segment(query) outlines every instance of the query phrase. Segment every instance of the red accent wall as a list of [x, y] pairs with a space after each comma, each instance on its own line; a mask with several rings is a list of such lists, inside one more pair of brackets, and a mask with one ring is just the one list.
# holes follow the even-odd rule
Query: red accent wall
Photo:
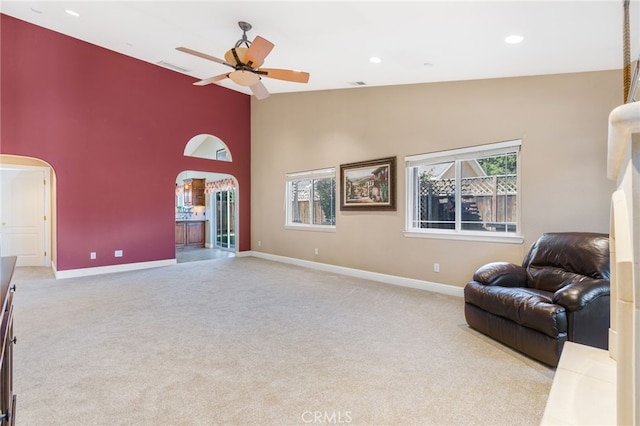
[[[237, 179], [239, 186], [239, 251], [250, 250], [250, 96], [215, 85], [196, 88], [193, 78], [0, 14], [0, 91], [0, 153], [34, 157], [48, 162], [54, 169], [57, 180], [57, 270], [64, 270], [175, 258], [175, 234], [174, 213], [175, 177], [183, 170], [228, 173]], [[222, 139], [231, 151], [233, 163], [183, 157], [184, 146], [197, 134], [210, 134]], [[113, 258], [114, 250], [124, 250], [123, 258]], [[98, 260], [89, 260], [90, 251], [98, 252]]]

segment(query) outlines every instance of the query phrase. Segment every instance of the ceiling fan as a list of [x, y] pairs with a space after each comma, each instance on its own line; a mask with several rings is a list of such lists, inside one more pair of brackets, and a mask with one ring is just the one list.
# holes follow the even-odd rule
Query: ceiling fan
[[242, 21], [237, 23], [243, 32], [241, 39], [236, 42], [235, 46], [225, 53], [224, 60], [184, 47], [177, 47], [176, 50], [228, 66], [235, 70], [199, 81], [193, 84], [200, 86], [218, 82], [228, 78], [239, 85], [248, 87], [258, 99], [263, 99], [269, 96], [269, 92], [261, 81], [262, 77], [266, 77], [280, 80], [303, 83], [307, 83], [309, 79], [309, 73], [300, 71], [268, 68], [261, 68], [265, 58], [273, 50], [274, 44], [257, 35], [253, 41], [249, 41], [246, 34], [252, 27], [249, 23]]

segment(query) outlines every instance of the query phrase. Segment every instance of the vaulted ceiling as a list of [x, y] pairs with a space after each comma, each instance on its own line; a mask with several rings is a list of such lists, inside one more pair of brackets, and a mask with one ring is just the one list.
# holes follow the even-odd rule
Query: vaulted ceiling
[[[247, 21], [254, 27], [248, 34], [249, 41], [258, 35], [274, 43], [275, 47], [265, 60], [265, 67], [303, 70], [312, 74], [308, 84], [288, 82], [265, 78], [263, 82], [271, 93], [277, 93], [433, 82], [618, 69], [623, 65], [622, 44], [623, 0], [589, 1], [226, 1], [5, 1], [0, 4], [3, 13], [144, 61], [173, 69], [194, 77], [194, 81], [230, 71], [226, 66], [177, 51], [175, 47], [184, 46], [220, 58], [243, 36], [237, 21]], [[251, 92], [226, 79], [221, 85], [246, 93]], [[517, 44], [506, 44], [505, 37], [520, 34], [524, 40]], [[380, 63], [369, 62], [372, 57], [380, 58]]]

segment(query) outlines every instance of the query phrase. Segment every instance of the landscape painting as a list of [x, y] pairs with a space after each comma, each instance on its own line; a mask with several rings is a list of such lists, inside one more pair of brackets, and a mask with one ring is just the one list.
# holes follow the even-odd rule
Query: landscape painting
[[381, 159], [346, 164], [340, 165], [341, 193], [341, 210], [396, 210], [395, 176], [396, 170], [396, 157], [390, 157]]

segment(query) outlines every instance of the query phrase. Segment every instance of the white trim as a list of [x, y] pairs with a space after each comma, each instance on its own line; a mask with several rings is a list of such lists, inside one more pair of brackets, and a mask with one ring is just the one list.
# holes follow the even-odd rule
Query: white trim
[[[461, 187], [462, 181], [460, 162], [472, 160], [476, 162], [477, 158], [509, 153], [517, 156], [516, 166], [517, 192], [519, 198], [521, 191], [520, 155], [522, 140], [518, 139], [485, 145], [464, 148], [410, 156], [405, 157], [406, 164], [405, 171], [406, 184], [405, 189], [406, 204], [405, 215], [405, 228], [404, 235], [407, 237], [434, 238], [494, 242], [522, 243], [525, 237], [512, 233], [501, 233], [488, 231], [476, 232], [462, 230], [461, 215], [456, 210], [455, 221], [455, 230], [448, 231], [444, 230], [424, 229], [411, 226], [417, 214], [416, 192], [417, 171], [420, 167], [449, 162], [455, 165], [455, 206], [462, 206], [462, 193], [457, 189]], [[517, 227], [521, 228], [521, 208], [519, 202], [516, 210], [517, 220]]]
[[133, 263], [95, 267], [76, 269], [71, 270], [57, 271], [55, 265], [52, 261], [52, 269], [56, 279], [61, 279], [81, 277], [119, 272], [123, 272], [169, 266], [177, 264], [177, 259], [167, 259], [165, 260]]
[[[290, 196], [292, 183], [307, 180], [311, 181], [312, 190], [309, 191], [309, 201], [312, 220], [315, 213], [313, 213], [315, 185], [312, 181], [319, 179], [326, 179], [333, 178], [334, 188], [337, 191], [336, 184], [337, 183], [336, 174], [337, 168], [326, 168], [311, 171], [288, 173], [285, 176], [285, 194], [284, 199], [285, 229], [318, 231], [320, 227], [327, 227], [329, 232], [335, 232], [335, 225], [299, 224], [295, 223], [292, 219], [291, 202]], [[335, 199], [334, 201], [334, 210], [335, 208]]]
[[306, 231], [321, 232], [336, 232], [336, 225], [322, 225], [302, 224], [296, 225], [290, 224], [285, 225], [285, 229], [292, 230]]
[[299, 178], [306, 179], [310, 179], [319, 177], [323, 177], [334, 176], [334, 178], [336, 174], [336, 170], [335, 166], [330, 168], [322, 169], [301, 172], [287, 173], [286, 176], [286, 180], [302, 180]]
[[459, 297], [463, 297], [463, 288], [455, 286], [402, 277], [361, 270], [305, 260], [270, 254], [261, 252], [251, 251], [251, 256], [268, 260], [295, 265], [338, 274], [380, 282], [399, 286], [412, 288]]
[[[333, 273], [389, 284], [459, 297], [463, 297], [463, 288], [446, 284], [437, 283], [356, 269], [293, 258], [254, 251], [243, 251], [235, 253], [237, 258], [254, 257], [318, 270]], [[177, 265], [176, 259], [163, 260], [96, 267], [71, 270], [57, 271], [53, 261], [51, 266], [56, 279], [64, 279], [138, 270]]]
[[[43, 189], [43, 213], [46, 218], [43, 222], [42, 226], [43, 236], [43, 245], [42, 250], [46, 253], [43, 257], [43, 264], [33, 266], [39, 266], [50, 267], [52, 256], [52, 230], [55, 225], [52, 221], [51, 206], [52, 174], [53, 169], [47, 162], [45, 166], [35, 165], [26, 165], [18, 164], [0, 163], [0, 170], [14, 170], [18, 171], [25, 170], [38, 172], [42, 172], [42, 176], [44, 180]], [[24, 157], [33, 159], [35, 157]]]
[[457, 149], [405, 156], [406, 167], [413, 167], [426, 163], [443, 162], [459, 160], [475, 159], [475, 158], [512, 152], [519, 150], [522, 143], [521, 139], [506, 141], [491, 144], [468, 147]]
[[612, 110], [609, 116], [608, 133], [607, 177], [612, 180], [616, 180], [621, 167], [627, 145], [631, 143], [631, 134], [640, 132], [640, 101], [621, 105]]
[[476, 241], [502, 243], [517, 244], [522, 244], [524, 241], [524, 237], [519, 235], [487, 232], [481, 233], [469, 233], [448, 231], [442, 231], [440, 232], [433, 230], [427, 232], [407, 231], [403, 232], [405, 237], [418, 238], [425, 238], [444, 239], [455, 240]]

